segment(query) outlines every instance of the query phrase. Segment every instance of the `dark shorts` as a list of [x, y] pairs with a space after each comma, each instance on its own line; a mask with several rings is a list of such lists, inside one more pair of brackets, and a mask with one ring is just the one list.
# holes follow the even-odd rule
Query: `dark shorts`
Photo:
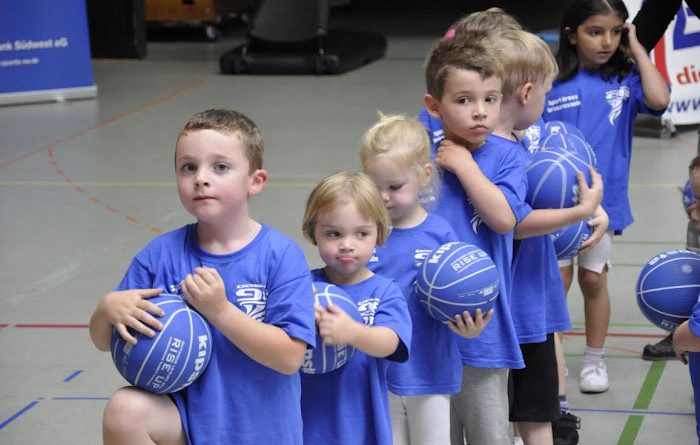
[[561, 415], [558, 394], [558, 379], [556, 357], [554, 343], [554, 334], [548, 334], [545, 342], [520, 345], [526, 368], [522, 369], [512, 369], [509, 375], [510, 406], [509, 420], [513, 422], [552, 422], [558, 420]]

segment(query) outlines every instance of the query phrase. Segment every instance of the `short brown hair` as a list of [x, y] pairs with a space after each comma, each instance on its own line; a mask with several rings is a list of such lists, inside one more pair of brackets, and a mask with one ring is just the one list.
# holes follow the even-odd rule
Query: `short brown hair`
[[549, 46], [541, 39], [532, 33], [520, 30], [509, 30], [492, 37], [495, 45], [502, 56], [503, 73], [502, 80], [502, 92], [505, 100], [513, 94], [516, 88], [528, 82], [537, 83], [543, 83], [548, 80], [554, 80], [558, 73], [558, 66]]
[[692, 159], [689, 165], [689, 174], [693, 174], [692, 173], [695, 169], [700, 168], [700, 154]]
[[446, 80], [449, 74], [455, 70], [462, 70], [475, 71], [484, 79], [491, 77], [502, 77], [501, 58], [498, 53], [498, 49], [487, 39], [485, 33], [471, 33], [463, 38], [439, 39], [427, 57], [425, 64], [425, 76], [427, 92], [437, 100], [441, 100], [444, 93]]
[[249, 161], [251, 174], [254, 171], [262, 168], [264, 147], [261, 132], [253, 121], [245, 115], [237, 111], [221, 108], [223, 109], [210, 109], [197, 113], [188, 120], [178, 135], [177, 141], [183, 136], [194, 131], [207, 130], [212, 130], [220, 132], [224, 134], [237, 136], [244, 149], [244, 153]]
[[307, 200], [304, 216], [302, 222], [302, 229], [305, 236], [315, 245], [315, 229], [320, 212], [324, 210], [331, 210], [341, 205], [351, 203], [355, 204], [358, 210], [363, 217], [376, 222], [377, 232], [377, 245], [383, 245], [391, 230], [391, 221], [381, 196], [375, 184], [366, 174], [358, 172], [339, 172], [326, 177], [320, 181], [312, 191]]
[[451, 30], [455, 38], [460, 38], [463, 33], [468, 33], [476, 31], [492, 34], [498, 33], [509, 30], [522, 30], [522, 26], [515, 17], [509, 14], [499, 7], [492, 7], [485, 10], [470, 13], [464, 16], [452, 24], [449, 29]]

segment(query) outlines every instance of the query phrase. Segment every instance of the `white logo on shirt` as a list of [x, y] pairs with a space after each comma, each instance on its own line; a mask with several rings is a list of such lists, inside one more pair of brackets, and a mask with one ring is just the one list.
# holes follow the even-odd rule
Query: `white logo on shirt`
[[608, 117], [611, 126], [614, 126], [615, 120], [620, 116], [622, 109], [623, 102], [629, 98], [631, 94], [629, 86], [622, 86], [616, 90], [610, 90], [606, 92], [605, 97], [606, 101], [612, 107], [611, 111]]
[[374, 317], [378, 308], [380, 300], [379, 298], [369, 298], [358, 302], [358, 309], [366, 325], [371, 326], [374, 322]]
[[252, 318], [258, 321], [264, 321], [266, 313], [266, 308], [267, 292], [264, 285], [260, 284], [243, 284], [238, 285], [235, 293], [238, 304], [245, 313]]

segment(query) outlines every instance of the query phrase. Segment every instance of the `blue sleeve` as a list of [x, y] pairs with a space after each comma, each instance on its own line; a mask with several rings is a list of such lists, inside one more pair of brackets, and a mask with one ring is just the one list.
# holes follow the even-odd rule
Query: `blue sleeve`
[[691, 331], [695, 336], [700, 337], [700, 302], [697, 302], [693, 308], [693, 311], [689, 320], [688, 325]]
[[660, 110], [653, 110], [647, 107], [644, 101], [644, 93], [640, 73], [637, 67], [635, 66], [631, 74], [630, 84], [630, 88], [633, 92], [635, 101], [638, 105], [638, 112], [655, 116], [660, 116], [664, 114], [666, 110], [665, 108]]
[[525, 198], [527, 190], [527, 177], [525, 167], [525, 155], [523, 150], [509, 150], [507, 157], [504, 160], [496, 177], [492, 178], [492, 182], [502, 191], [512, 210], [516, 220], [516, 224], [522, 221], [529, 212], [525, 203]]
[[412, 324], [406, 301], [399, 286], [392, 281], [387, 287], [375, 314], [373, 326], [382, 326], [390, 328], [396, 333], [399, 338], [399, 344], [395, 352], [385, 359], [398, 362], [404, 362], [408, 360], [411, 341], [412, 329]]

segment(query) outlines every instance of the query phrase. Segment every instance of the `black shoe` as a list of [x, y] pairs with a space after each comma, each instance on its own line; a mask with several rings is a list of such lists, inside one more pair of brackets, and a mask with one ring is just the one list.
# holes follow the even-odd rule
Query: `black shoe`
[[670, 333], [669, 335], [655, 344], [648, 344], [643, 348], [642, 359], [652, 361], [667, 360], [672, 360], [677, 359], [673, 346], [673, 333]]
[[579, 440], [578, 430], [580, 427], [581, 422], [579, 418], [569, 411], [562, 412], [560, 419], [552, 423], [554, 443], [554, 445], [577, 445]]

